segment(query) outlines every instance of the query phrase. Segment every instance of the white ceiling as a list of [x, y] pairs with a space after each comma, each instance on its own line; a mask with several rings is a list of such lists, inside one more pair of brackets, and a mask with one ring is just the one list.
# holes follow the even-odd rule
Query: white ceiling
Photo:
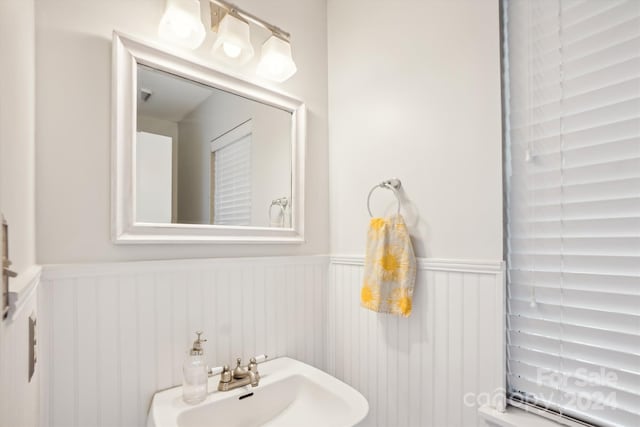
[[[137, 70], [138, 78], [138, 98], [137, 102], [139, 115], [175, 122], [180, 122], [183, 118], [217, 90], [167, 73], [139, 65]], [[142, 101], [141, 94], [142, 88], [153, 93], [146, 102]]]

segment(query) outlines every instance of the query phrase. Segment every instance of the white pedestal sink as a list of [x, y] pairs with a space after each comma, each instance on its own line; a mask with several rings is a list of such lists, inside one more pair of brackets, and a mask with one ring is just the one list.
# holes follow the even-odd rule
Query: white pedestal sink
[[247, 386], [226, 392], [217, 391], [219, 375], [209, 379], [209, 394], [204, 402], [196, 405], [188, 405], [182, 399], [182, 387], [177, 387], [156, 393], [153, 399], [148, 418], [147, 427], [302, 427], [350, 427], [359, 423], [367, 415], [369, 407], [365, 398], [356, 390], [328, 374], [294, 359], [283, 357], [266, 362], [259, 365], [261, 379], [258, 387]]

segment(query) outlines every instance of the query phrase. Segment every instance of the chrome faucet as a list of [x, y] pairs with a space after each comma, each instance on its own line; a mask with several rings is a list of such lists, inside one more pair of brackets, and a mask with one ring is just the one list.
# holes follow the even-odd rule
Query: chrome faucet
[[[248, 385], [255, 387], [259, 386], [260, 376], [258, 369], [258, 365], [257, 358], [251, 358], [247, 367], [241, 367], [242, 362], [241, 358], [237, 358], [236, 363], [236, 367], [231, 371], [228, 365], [224, 365], [220, 373], [220, 380], [218, 386], [218, 390], [224, 392]], [[262, 361], [268, 357], [265, 355], [263, 356], [258, 356]], [[210, 376], [213, 376], [215, 370], [210, 370]]]

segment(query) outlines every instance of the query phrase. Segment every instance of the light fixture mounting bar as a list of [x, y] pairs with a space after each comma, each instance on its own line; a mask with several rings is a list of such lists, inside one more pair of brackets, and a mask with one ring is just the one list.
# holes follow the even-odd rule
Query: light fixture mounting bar
[[240, 17], [270, 31], [274, 35], [288, 42], [290, 38], [290, 34], [282, 29], [263, 20], [252, 14], [245, 11], [230, 3], [228, 3], [222, 0], [209, 0], [209, 2], [226, 10], [228, 13], [235, 14]]

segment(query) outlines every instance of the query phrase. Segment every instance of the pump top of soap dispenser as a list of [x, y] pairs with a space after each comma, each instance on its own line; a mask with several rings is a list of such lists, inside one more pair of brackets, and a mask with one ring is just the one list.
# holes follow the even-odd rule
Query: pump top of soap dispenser
[[207, 341], [206, 339], [202, 339], [201, 336], [203, 333], [202, 331], [198, 331], [194, 333], [198, 334], [197, 335], [197, 339], [194, 342], [192, 347], [190, 350], [190, 355], [194, 356], [199, 355], [203, 355], [204, 353], [203, 347], [202, 344], [203, 343]]

